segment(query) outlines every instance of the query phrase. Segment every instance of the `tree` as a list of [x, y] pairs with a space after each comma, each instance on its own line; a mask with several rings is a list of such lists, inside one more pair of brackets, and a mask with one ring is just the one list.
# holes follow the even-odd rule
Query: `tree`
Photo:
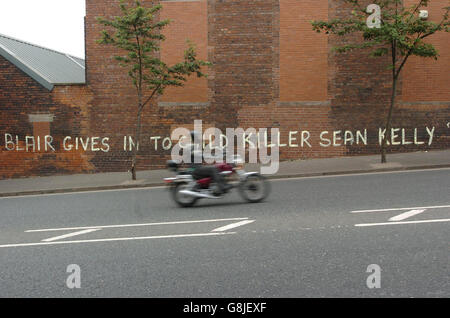
[[389, 67], [392, 71], [392, 93], [385, 126], [385, 134], [381, 146], [381, 162], [386, 163], [386, 151], [387, 141], [391, 133], [391, 124], [393, 111], [396, 101], [398, 80], [402, 70], [410, 56], [415, 56], [438, 59], [439, 54], [437, 50], [432, 44], [425, 42], [426, 38], [440, 31], [449, 32], [449, 13], [450, 7], [443, 8], [442, 17], [439, 22], [428, 21], [419, 15], [421, 9], [427, 7], [431, 0], [418, 0], [417, 4], [409, 7], [405, 7], [402, 0], [372, 0], [373, 4], [366, 8], [363, 5], [361, 0], [339, 0], [348, 4], [352, 9], [350, 17], [345, 19], [335, 19], [328, 21], [312, 21], [313, 29], [319, 33], [323, 31], [327, 34], [334, 34], [338, 36], [344, 36], [354, 33], [361, 33], [363, 41], [344, 45], [333, 48], [337, 53], [342, 53], [357, 49], [369, 48], [371, 57], [379, 57], [391, 54], [391, 63]]
[[210, 63], [197, 59], [194, 45], [189, 42], [189, 46], [184, 53], [184, 60], [170, 67], [160, 59], [158, 53], [160, 49], [161, 42], [166, 39], [162, 32], [163, 28], [169, 24], [170, 20], [159, 20], [158, 15], [163, 6], [155, 4], [148, 8], [141, 5], [140, 1], [136, 1], [128, 6], [124, 0], [120, 0], [121, 15], [109, 20], [99, 16], [96, 21], [108, 28], [102, 31], [101, 36], [97, 43], [107, 45], [111, 45], [119, 49], [120, 54], [114, 57], [122, 67], [128, 69], [128, 74], [136, 90], [137, 98], [137, 119], [135, 137], [136, 147], [133, 149], [131, 167], [132, 180], [136, 180], [136, 163], [141, 134], [141, 126], [142, 114], [145, 106], [158, 96], [163, 94], [165, 89], [170, 86], [183, 86], [189, 76], [194, 73], [199, 77], [207, 76], [201, 71], [202, 66], [210, 65]]

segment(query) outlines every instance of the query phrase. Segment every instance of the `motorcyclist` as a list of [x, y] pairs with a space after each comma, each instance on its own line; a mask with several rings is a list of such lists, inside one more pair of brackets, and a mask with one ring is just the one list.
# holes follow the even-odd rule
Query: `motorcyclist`
[[[223, 178], [219, 173], [218, 169], [212, 165], [206, 165], [203, 163], [204, 155], [203, 157], [202, 145], [197, 143], [196, 140], [197, 133], [191, 130], [190, 134], [191, 140], [191, 144], [187, 146], [190, 147], [190, 154], [191, 158], [190, 167], [193, 171], [192, 173], [194, 178], [198, 179], [205, 178], [211, 178], [213, 182], [217, 185], [217, 191], [216, 195], [222, 194], [228, 190], [230, 186], [226, 184]], [[197, 157], [197, 163], [196, 159]]]

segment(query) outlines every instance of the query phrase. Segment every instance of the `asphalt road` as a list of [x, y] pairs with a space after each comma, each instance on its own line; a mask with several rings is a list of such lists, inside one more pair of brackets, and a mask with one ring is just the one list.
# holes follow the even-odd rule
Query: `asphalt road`
[[[310, 178], [272, 181], [272, 193], [266, 202], [248, 205], [235, 193], [220, 201], [204, 201], [194, 208], [184, 209], [175, 206], [165, 189], [159, 188], [32, 196], [0, 199], [0, 297], [257, 297], [450, 297], [449, 270], [450, 169]], [[80, 268], [80, 288], [69, 288], [66, 283], [73, 273], [66, 270], [73, 263]], [[381, 271], [376, 288], [367, 288], [367, 278], [377, 273], [367, 271], [370, 264], [378, 265]]]

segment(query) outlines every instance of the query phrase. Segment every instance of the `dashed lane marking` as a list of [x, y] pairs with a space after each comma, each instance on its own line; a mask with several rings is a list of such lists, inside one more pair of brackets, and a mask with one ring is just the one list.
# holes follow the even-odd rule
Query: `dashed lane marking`
[[249, 224], [255, 222], [255, 220], [245, 220], [247, 221], [243, 221], [235, 223], [234, 223], [221, 227], [215, 229], [211, 232], [222, 232], [227, 231], [234, 228]]
[[412, 224], [430, 223], [449, 222], [450, 222], [450, 219], [436, 219], [432, 220], [425, 220], [409, 221], [393, 222], [375, 223], [359, 224], [355, 224], [356, 227], [367, 227], [374, 226], [393, 225]]
[[363, 213], [382, 212], [396, 211], [409, 210], [429, 209], [431, 209], [450, 208], [450, 205], [443, 205], [439, 206], [434, 206], [416, 207], [396, 208], [381, 209], [365, 210], [360, 210], [352, 211], [349, 213]]
[[427, 210], [423, 209], [420, 209], [422, 210], [413, 210], [406, 212], [403, 213], [396, 216], [390, 218], [389, 221], [401, 221], [408, 218], [419, 214]]
[[101, 242], [127, 241], [147, 240], [154, 239], [187, 238], [198, 237], [219, 236], [236, 234], [236, 232], [218, 232], [216, 233], [210, 233], [188, 234], [173, 235], [157, 236], [135, 237], [118, 238], [100, 239], [87, 240], [67, 241], [45, 242], [36, 243], [32, 243], [12, 244], [0, 245], [0, 248], [29, 247], [40, 246], [60, 245], [69, 244], [92, 243]]
[[[25, 233], [47, 232], [64, 231], [73, 231], [66, 234], [44, 239], [40, 242], [32, 243], [13, 243], [0, 245], [0, 248], [17, 247], [42, 246], [66, 244], [74, 244], [100, 242], [126, 241], [155, 239], [174, 238], [201, 237], [235, 234], [235, 232], [228, 232], [230, 229], [254, 222], [254, 220], [250, 220], [247, 217], [243, 218], [230, 218], [218, 219], [196, 220], [182, 221], [160, 222], [155, 223], [133, 224], [111, 225], [78, 227], [54, 228], [31, 230], [25, 231]], [[221, 222], [228, 222], [231, 221], [239, 221], [219, 228], [207, 233], [191, 234], [170, 234], [154, 236], [127, 237], [96, 239], [91, 239], [66, 241], [61, 241], [61, 240], [72, 237], [99, 231], [103, 229], [122, 228], [168, 225], [179, 225]]]
[[93, 232], [101, 230], [99, 229], [87, 229], [85, 230], [74, 232], [59, 236], [46, 239], [42, 240], [44, 242], [50, 242], [63, 239], [70, 237], [76, 236]]
[[79, 230], [92, 229], [120, 228], [133, 227], [153, 226], [166, 225], [189, 224], [203, 223], [216, 222], [237, 221], [248, 220], [248, 217], [244, 218], [232, 218], [218, 219], [200, 220], [182, 221], [160, 222], [154, 223], [132, 224], [115, 225], [93, 226], [78, 227], [62, 228], [54, 228], [33, 230], [29, 230], [25, 231], [26, 233], [39, 232], [62, 231], [74, 230], [75, 231]]

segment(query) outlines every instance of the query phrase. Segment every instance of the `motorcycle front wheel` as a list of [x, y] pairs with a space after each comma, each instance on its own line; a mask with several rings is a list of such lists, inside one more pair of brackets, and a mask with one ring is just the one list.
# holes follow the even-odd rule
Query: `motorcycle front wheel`
[[269, 195], [270, 191], [270, 185], [267, 179], [263, 176], [259, 174], [254, 174], [247, 177], [241, 183], [239, 187], [239, 192], [244, 199], [249, 202], [254, 203], [260, 202], [265, 199]]
[[189, 183], [182, 182], [180, 183], [179, 183], [174, 187], [172, 191], [172, 195], [174, 200], [179, 206], [184, 207], [191, 207], [197, 202], [198, 198], [192, 197], [191, 196], [180, 193], [180, 191], [189, 189], [188, 184]]

